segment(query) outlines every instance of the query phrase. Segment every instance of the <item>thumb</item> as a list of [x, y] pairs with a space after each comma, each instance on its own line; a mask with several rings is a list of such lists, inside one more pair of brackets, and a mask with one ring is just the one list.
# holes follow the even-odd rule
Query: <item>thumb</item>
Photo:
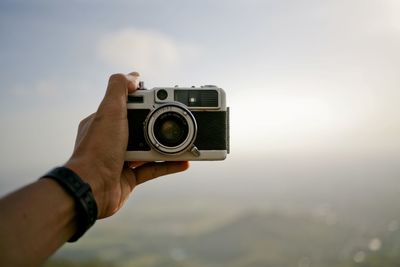
[[120, 74], [114, 74], [110, 76], [104, 100], [108, 99], [125, 98], [126, 98], [128, 90], [128, 84], [130, 81], [127, 77], [126, 75], [122, 74], [118, 73]]
[[114, 74], [110, 76], [105, 96], [99, 108], [99, 111], [113, 107], [117, 109], [120, 108], [125, 108], [128, 91], [132, 92], [138, 88], [139, 80], [139, 75], [136, 71], [132, 73], [127, 75], [119, 73], [120, 74]]
[[114, 74], [110, 76], [107, 90], [106, 95], [115, 93], [121, 95], [125, 95], [126, 97], [127, 91], [132, 92], [136, 90], [139, 86], [139, 82], [140, 74], [137, 72], [132, 72], [126, 75], [122, 74]]

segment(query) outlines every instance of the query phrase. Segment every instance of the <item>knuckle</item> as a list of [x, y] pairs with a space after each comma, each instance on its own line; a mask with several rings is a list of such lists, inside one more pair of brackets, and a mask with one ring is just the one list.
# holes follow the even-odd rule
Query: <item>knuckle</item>
[[91, 114], [91, 115], [87, 117], [80, 121], [79, 126], [79, 128], [81, 128], [88, 124], [93, 118], [93, 116], [96, 114]]
[[121, 73], [115, 73], [117, 74], [112, 74], [109, 79], [109, 83], [115, 83], [126, 82], [127, 80], [125, 75]]
[[81, 120], [78, 127], [81, 128], [82, 128], [86, 125], [87, 121], [87, 118], [86, 118], [82, 120]]

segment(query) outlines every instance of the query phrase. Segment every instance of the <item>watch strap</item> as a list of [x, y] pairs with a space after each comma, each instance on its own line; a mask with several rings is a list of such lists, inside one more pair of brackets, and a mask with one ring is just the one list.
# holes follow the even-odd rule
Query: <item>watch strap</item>
[[74, 242], [78, 240], [95, 222], [97, 218], [98, 212], [97, 205], [91, 189], [89, 184], [83, 181], [75, 172], [70, 169], [66, 167], [56, 167], [40, 178], [49, 178], [54, 180], [70, 194], [74, 198], [75, 202], [76, 213], [77, 229], [76, 233], [67, 241], [69, 242]]

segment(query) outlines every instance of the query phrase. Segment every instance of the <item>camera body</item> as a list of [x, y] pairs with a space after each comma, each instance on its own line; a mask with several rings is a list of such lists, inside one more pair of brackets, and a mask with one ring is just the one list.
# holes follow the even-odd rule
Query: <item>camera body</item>
[[150, 90], [145, 90], [141, 82], [140, 89], [128, 95], [127, 106], [129, 129], [129, 139], [125, 159], [127, 161], [171, 161], [194, 160], [224, 160], [229, 152], [229, 109], [226, 105], [226, 95], [223, 89], [210, 85], [195, 87], [156, 87]]

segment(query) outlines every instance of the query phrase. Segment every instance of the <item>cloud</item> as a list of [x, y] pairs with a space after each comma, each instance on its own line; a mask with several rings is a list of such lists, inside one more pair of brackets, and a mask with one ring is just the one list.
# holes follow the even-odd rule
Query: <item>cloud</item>
[[58, 95], [61, 93], [61, 89], [59, 85], [53, 80], [47, 79], [49, 80], [40, 80], [33, 84], [28, 85], [18, 84], [14, 86], [11, 90], [11, 94], [17, 97], [25, 97], [23, 96], [29, 97], [36, 96], [42, 98], [50, 98]]
[[35, 88], [35, 93], [39, 95], [40, 96], [47, 97], [51, 97], [55, 96], [59, 94], [61, 90], [57, 84], [53, 81], [47, 80], [43, 80], [38, 83]]
[[2, 111], [9, 115], [13, 116], [16, 111], [15, 103], [22, 104], [18, 108], [18, 112], [25, 112], [35, 110], [46, 113], [50, 110], [57, 112], [66, 109], [70, 110], [79, 108], [78, 109], [85, 112], [81, 114], [81, 117], [96, 108], [100, 100], [104, 95], [104, 86], [103, 81], [99, 81], [80, 79], [72, 79], [60, 76], [58, 77], [44, 78], [29, 82], [25, 81], [16, 83], [9, 86], [5, 93], [5, 97], [1, 98], [0, 104]]
[[184, 43], [178, 41], [165, 34], [156, 31], [133, 29], [132, 28], [122, 30], [104, 35], [99, 41], [97, 50], [99, 58], [113, 67], [127, 71], [133, 70], [137, 70], [143, 73], [157, 73], [158, 75], [167, 74], [182, 67], [184, 63], [197, 54], [198, 48], [192, 44]]

